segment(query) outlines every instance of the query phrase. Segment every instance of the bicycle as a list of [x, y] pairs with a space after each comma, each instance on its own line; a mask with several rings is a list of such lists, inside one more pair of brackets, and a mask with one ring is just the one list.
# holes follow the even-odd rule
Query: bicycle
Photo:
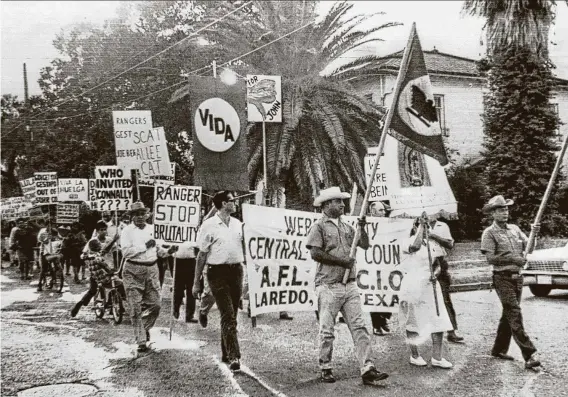
[[116, 274], [112, 276], [110, 288], [105, 286], [101, 283], [97, 283], [97, 292], [94, 299], [94, 305], [93, 309], [97, 318], [102, 319], [107, 309], [112, 316], [114, 324], [118, 325], [122, 322], [124, 311], [123, 301], [116, 282], [119, 278]]
[[[61, 293], [64, 285], [64, 274], [63, 267], [61, 263], [62, 255], [57, 253], [55, 254], [46, 254], [45, 259], [47, 263], [47, 272], [41, 272], [38, 286], [41, 291], [44, 287], [48, 289], [52, 289], [55, 287], [55, 292]], [[52, 275], [51, 279], [48, 284], [47, 277], [47, 273]]]

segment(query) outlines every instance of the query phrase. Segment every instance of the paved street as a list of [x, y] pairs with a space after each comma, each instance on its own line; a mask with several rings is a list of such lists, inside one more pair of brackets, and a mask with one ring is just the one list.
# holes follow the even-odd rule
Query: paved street
[[[169, 325], [166, 313], [170, 306], [166, 302], [158, 324], [152, 334], [154, 353], [134, 359], [133, 339], [128, 318], [118, 327], [109, 321], [96, 319], [92, 310], [83, 308], [75, 320], [67, 312], [87, 286], [73, 284], [61, 294], [35, 292], [35, 281], [20, 281], [15, 268], [4, 268], [1, 273], [2, 367], [2, 395], [21, 395], [46, 396], [46, 389], [38, 389], [35, 395], [33, 387], [68, 383], [67, 394], [59, 390], [54, 396], [281, 396], [329, 396], [331, 392], [336, 395], [377, 396], [477, 396], [481, 395], [553, 397], [568, 396], [568, 320], [568, 293], [559, 291], [546, 298], [535, 298], [526, 290], [523, 302], [525, 324], [543, 358], [543, 370], [539, 373], [525, 371], [517, 345], [510, 350], [516, 362], [500, 362], [488, 356], [499, 315], [498, 301], [494, 292], [484, 291], [454, 293], [453, 297], [459, 316], [460, 331], [466, 338], [466, 345], [449, 345], [447, 357], [456, 366], [451, 371], [413, 367], [408, 364], [408, 353], [400, 329], [385, 337], [374, 337], [375, 357], [380, 369], [391, 375], [382, 387], [368, 387], [361, 384], [347, 327], [343, 324], [338, 326], [334, 355], [338, 382], [332, 385], [322, 384], [318, 380], [316, 341], [318, 332], [314, 313], [294, 313], [294, 321], [280, 321], [276, 314], [259, 316], [256, 329], [252, 327], [244, 311], [238, 319], [244, 372], [233, 376], [220, 361], [218, 311], [211, 312], [208, 328], [203, 329], [197, 324], [176, 323], [172, 340], [168, 339]], [[430, 340], [421, 349], [427, 361], [430, 356]]]

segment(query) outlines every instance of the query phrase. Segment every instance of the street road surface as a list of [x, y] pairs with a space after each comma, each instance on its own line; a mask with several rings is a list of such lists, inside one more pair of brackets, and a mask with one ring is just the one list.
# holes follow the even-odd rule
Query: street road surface
[[[317, 362], [317, 325], [314, 313], [293, 313], [294, 321], [280, 321], [277, 314], [259, 316], [254, 329], [244, 311], [239, 313], [239, 336], [241, 343], [243, 373], [233, 375], [220, 361], [219, 318], [216, 309], [210, 314], [209, 327], [203, 330], [198, 324], [175, 323], [173, 338], [169, 341], [169, 302], [165, 302], [156, 328], [152, 330], [154, 353], [138, 358], [133, 357], [135, 348], [129, 318], [117, 327], [108, 319], [98, 320], [90, 308], [83, 308], [75, 319], [70, 318], [69, 310], [87, 288], [87, 284], [66, 286], [63, 294], [36, 291], [37, 273], [32, 281], [20, 281], [16, 268], [3, 268], [1, 274], [2, 375], [1, 396], [95, 396], [99, 397], [178, 396], [220, 397], [225, 396], [296, 397], [363, 396], [416, 397], [439, 396], [491, 396], [551, 397], [568, 396], [568, 291], [553, 292], [549, 298], [534, 298], [527, 289], [522, 303], [525, 325], [540, 352], [544, 369], [538, 373], [525, 370], [519, 349], [513, 342], [510, 352], [517, 361], [505, 362], [491, 358], [489, 354], [500, 314], [500, 306], [494, 291], [459, 292], [452, 295], [458, 313], [459, 331], [467, 339], [464, 345], [449, 344], [446, 356], [455, 365], [452, 370], [413, 367], [408, 363], [409, 353], [396, 319], [392, 322], [393, 334], [382, 337], [374, 336], [374, 353], [378, 368], [390, 374], [390, 378], [380, 387], [362, 386], [353, 350], [353, 345], [346, 324], [338, 324], [334, 353], [336, 384], [320, 383]], [[421, 349], [426, 360], [430, 359], [431, 343], [429, 339]], [[55, 391], [52, 395], [45, 386], [50, 386]]]

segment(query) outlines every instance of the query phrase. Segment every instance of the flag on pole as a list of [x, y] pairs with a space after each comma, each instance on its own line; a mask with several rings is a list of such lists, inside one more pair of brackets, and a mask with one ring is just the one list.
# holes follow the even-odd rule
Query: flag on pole
[[415, 25], [413, 24], [409, 41], [405, 51], [408, 56], [403, 56], [399, 76], [402, 80], [399, 91], [395, 93], [392, 106], [394, 110], [389, 128], [392, 135], [406, 145], [438, 160], [441, 165], [446, 165], [448, 161], [444, 147], [430, 79], [426, 67], [424, 57]]

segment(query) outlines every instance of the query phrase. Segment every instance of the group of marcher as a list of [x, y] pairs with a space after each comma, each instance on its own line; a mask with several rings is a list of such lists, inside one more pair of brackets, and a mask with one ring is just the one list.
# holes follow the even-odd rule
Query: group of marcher
[[[148, 223], [149, 211], [141, 202], [134, 203], [129, 214], [133, 223], [125, 222], [108, 233], [114, 225], [108, 220], [100, 220], [88, 244], [71, 226], [68, 236], [62, 236], [61, 251], [66, 247], [77, 280], [82, 256], [88, 259], [91, 277], [89, 289], [71, 311], [72, 317], [95, 296], [98, 284], [108, 284], [117, 271], [117, 262], [123, 262], [121, 292], [126, 298], [139, 353], [149, 350], [150, 331], [160, 313], [160, 291], [165, 269], [172, 266], [174, 255], [177, 262], [174, 284], [173, 316], [178, 318], [184, 295], [186, 302], [186, 322], [198, 322], [206, 328], [208, 312], [215, 302], [220, 312], [221, 342], [221, 359], [234, 371], [240, 370], [241, 353], [237, 333], [237, 311], [242, 306], [244, 253], [241, 221], [232, 216], [237, 209], [233, 193], [222, 190], [213, 196], [214, 209], [204, 220], [199, 230], [197, 242], [168, 246], [156, 241], [153, 236], [153, 226]], [[387, 374], [378, 370], [373, 362], [370, 332], [367, 328], [355, 279], [357, 274], [355, 260], [350, 255], [351, 245], [358, 234], [357, 246], [364, 250], [369, 247], [369, 239], [365, 229], [366, 217], [359, 218], [357, 230], [342, 220], [345, 202], [351, 195], [333, 187], [321, 191], [314, 201], [314, 206], [321, 208], [322, 216], [309, 229], [306, 246], [317, 265], [315, 281], [319, 327], [319, 361], [322, 382], [334, 383], [332, 357], [337, 317], [341, 314], [351, 333], [363, 383], [370, 384], [389, 378]], [[444, 357], [443, 338], [445, 332], [449, 342], [462, 343], [464, 338], [457, 334], [456, 316], [449, 293], [450, 280], [445, 256], [454, 243], [447, 225], [435, 216], [417, 218], [403, 246], [407, 254], [401, 266], [404, 279], [400, 293], [399, 323], [404, 325], [412, 366], [428, 366], [417, 346], [428, 337], [432, 338], [433, 348], [430, 362], [433, 367], [449, 369], [454, 366]], [[493, 268], [493, 285], [504, 308], [491, 355], [497, 359], [514, 360], [507, 353], [512, 336], [521, 349], [527, 369], [540, 366], [535, 347], [524, 330], [520, 305], [522, 282], [520, 271], [525, 263], [523, 254], [532, 250], [527, 244], [529, 239], [517, 226], [508, 224], [508, 208], [514, 202], [497, 195], [484, 206], [483, 212], [493, 218], [493, 223], [482, 233], [481, 250]], [[23, 266], [21, 273], [23, 278], [28, 277], [27, 261], [35, 243], [21, 236], [26, 235], [25, 225], [20, 225], [13, 239]], [[371, 313], [374, 334], [381, 335], [390, 331], [387, 323], [391, 313]], [[368, 215], [373, 216], [387, 216], [389, 209], [383, 202], [371, 203]], [[40, 239], [43, 256], [54, 243], [54, 232]], [[194, 319], [196, 300], [201, 298], [199, 320]], [[536, 234], [540, 225], [533, 225]], [[114, 261], [115, 267], [107, 266]]]

